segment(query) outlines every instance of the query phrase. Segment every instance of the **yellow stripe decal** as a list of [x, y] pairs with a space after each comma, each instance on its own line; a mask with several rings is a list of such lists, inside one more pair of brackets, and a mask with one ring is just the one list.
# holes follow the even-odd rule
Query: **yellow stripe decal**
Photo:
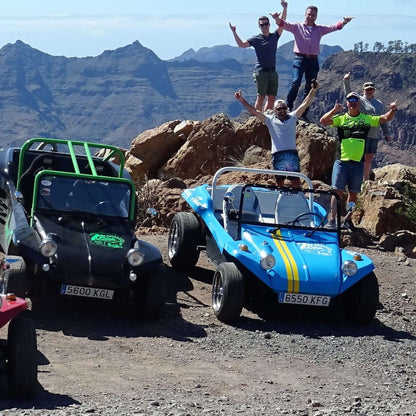
[[272, 234], [273, 239], [280, 254], [284, 263], [287, 275], [288, 287], [287, 291], [290, 293], [299, 293], [299, 272], [295, 260], [286, 243], [283, 239], [280, 230], [276, 230], [276, 232]]

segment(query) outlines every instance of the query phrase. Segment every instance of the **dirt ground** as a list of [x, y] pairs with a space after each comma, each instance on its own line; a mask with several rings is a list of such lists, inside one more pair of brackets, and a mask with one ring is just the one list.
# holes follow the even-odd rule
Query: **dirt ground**
[[[325, 312], [298, 311], [280, 316], [267, 322], [244, 310], [242, 317], [234, 326], [221, 324], [212, 313], [210, 287], [213, 269], [203, 253], [196, 268], [189, 274], [181, 274], [170, 268], [167, 256], [167, 234], [144, 236], [162, 251], [168, 269], [169, 287], [168, 302], [162, 319], [156, 322], [143, 322], [115, 309], [109, 304], [82, 299], [57, 302], [45, 299], [32, 310], [38, 333], [39, 390], [36, 400], [25, 402], [12, 401], [8, 398], [5, 378], [0, 378], [0, 410], [2, 415], [77, 415], [81, 414], [156, 415], [328, 415], [351, 414], [374, 415], [416, 415], [416, 261], [402, 255], [371, 250], [362, 250], [373, 259], [380, 286], [380, 307], [373, 323], [365, 327], [353, 327]], [[4, 328], [0, 333], [2, 339], [5, 335]]]

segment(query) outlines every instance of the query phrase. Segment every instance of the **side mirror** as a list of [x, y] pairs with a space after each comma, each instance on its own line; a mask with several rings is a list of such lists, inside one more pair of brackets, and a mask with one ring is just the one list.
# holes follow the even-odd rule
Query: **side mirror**
[[15, 199], [16, 197], [17, 202], [22, 203], [24, 199], [23, 194], [19, 191], [15, 191], [14, 194]]

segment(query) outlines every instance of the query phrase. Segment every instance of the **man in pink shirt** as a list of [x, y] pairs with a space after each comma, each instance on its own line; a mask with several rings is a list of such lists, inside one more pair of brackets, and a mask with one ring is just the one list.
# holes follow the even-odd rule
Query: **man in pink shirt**
[[[293, 76], [292, 83], [287, 98], [287, 105], [291, 111], [302, 81], [303, 75], [305, 75], [305, 87], [303, 99], [307, 96], [311, 88], [312, 81], [317, 79], [319, 68], [318, 56], [320, 52], [320, 41], [323, 36], [334, 31], [342, 29], [347, 23], [351, 21], [352, 17], [344, 17], [343, 21], [330, 26], [316, 25], [315, 22], [317, 18], [318, 10], [317, 6], [309, 6], [306, 10], [304, 23], [288, 23], [281, 19], [278, 13], [271, 14], [277, 25], [294, 34], [294, 51], [295, 55], [293, 63]], [[304, 113], [303, 118], [307, 120], [307, 114], [308, 108]]]

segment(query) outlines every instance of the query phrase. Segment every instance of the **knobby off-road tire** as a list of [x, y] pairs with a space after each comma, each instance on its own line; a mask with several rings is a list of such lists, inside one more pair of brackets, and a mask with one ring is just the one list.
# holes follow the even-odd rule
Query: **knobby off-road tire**
[[201, 227], [197, 218], [193, 213], [187, 212], [178, 212], [174, 217], [171, 223], [168, 238], [168, 253], [170, 262], [173, 268], [178, 269], [188, 269], [195, 266], [199, 258], [199, 254], [198, 245], [200, 245], [202, 241], [202, 232]]
[[245, 291], [244, 277], [235, 264], [230, 262], [224, 262], [219, 265], [213, 277], [212, 292], [212, 307], [217, 318], [221, 321], [227, 323], [234, 321], [240, 316], [244, 305]]
[[34, 397], [37, 385], [37, 349], [36, 330], [33, 320], [27, 317], [17, 317], [10, 322], [8, 330], [8, 344], [7, 348], [8, 354], [7, 370], [10, 392], [13, 397], [19, 399], [29, 399]]
[[163, 264], [158, 264], [151, 272], [143, 276], [139, 276], [137, 282], [133, 291], [134, 295], [134, 308], [137, 315], [142, 318], [149, 320], [156, 320], [162, 315], [167, 297], [167, 285], [165, 265]]
[[359, 281], [345, 293], [345, 312], [347, 319], [354, 323], [362, 325], [368, 324], [374, 319], [379, 301], [379, 288], [377, 279], [375, 274], [371, 272]]

